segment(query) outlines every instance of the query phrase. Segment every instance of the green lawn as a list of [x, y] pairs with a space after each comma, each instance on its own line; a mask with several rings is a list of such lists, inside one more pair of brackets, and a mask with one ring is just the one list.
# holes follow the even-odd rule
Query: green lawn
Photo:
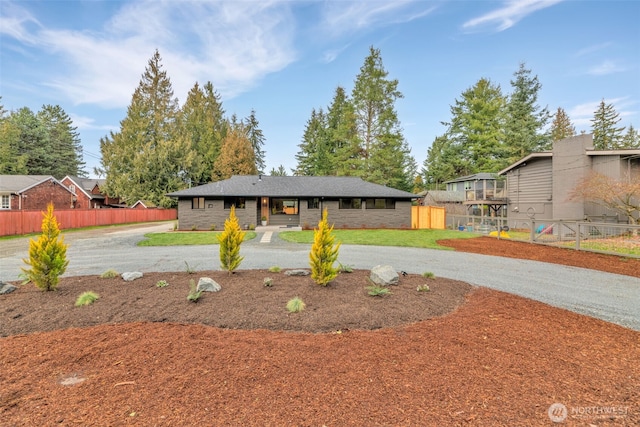
[[[451, 249], [446, 247], [438, 245], [435, 241], [444, 239], [467, 238], [479, 237], [476, 234], [449, 230], [434, 230], [430, 229], [410, 230], [399, 230], [378, 229], [374, 230], [334, 230], [333, 233], [337, 241], [346, 244], [409, 247], [442, 249]], [[288, 231], [279, 233], [279, 237], [284, 240], [297, 243], [313, 243], [313, 231], [304, 231], [300, 232]]]
[[[171, 246], [194, 245], [209, 245], [218, 244], [217, 236], [222, 232], [220, 231], [198, 232], [175, 232], [149, 233], [145, 234], [145, 240], [138, 242], [138, 246]], [[256, 237], [256, 233], [253, 231], [247, 231], [244, 239], [245, 241], [250, 240]]]

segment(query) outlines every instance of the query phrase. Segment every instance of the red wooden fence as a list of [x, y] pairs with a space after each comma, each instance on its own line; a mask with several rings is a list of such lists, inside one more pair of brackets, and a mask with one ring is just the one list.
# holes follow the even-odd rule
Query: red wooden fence
[[[95, 226], [143, 222], [171, 220], [177, 219], [177, 209], [113, 209], [81, 209], [55, 210], [54, 213], [61, 229], [68, 229]], [[41, 210], [26, 210], [22, 211], [0, 211], [0, 236], [28, 234], [41, 231], [41, 225], [43, 216]]]

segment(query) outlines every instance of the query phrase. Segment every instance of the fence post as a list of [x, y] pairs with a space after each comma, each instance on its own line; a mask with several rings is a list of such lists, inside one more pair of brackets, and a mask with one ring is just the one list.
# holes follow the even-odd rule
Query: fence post
[[580, 229], [582, 224], [579, 222], [577, 222], [576, 241], [575, 249], [580, 251], [581, 235]]
[[531, 223], [530, 238], [530, 242], [534, 242], [535, 240], [535, 220], [533, 219], [531, 219]]

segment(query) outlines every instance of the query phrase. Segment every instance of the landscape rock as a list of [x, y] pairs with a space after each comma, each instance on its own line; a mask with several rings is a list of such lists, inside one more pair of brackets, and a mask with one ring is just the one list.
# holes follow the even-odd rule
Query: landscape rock
[[121, 277], [126, 281], [132, 281], [143, 277], [143, 273], [141, 272], [125, 272], [121, 274]]
[[0, 281], [0, 295], [4, 294], [8, 294], [16, 290], [17, 288], [16, 286], [6, 283]]
[[399, 280], [399, 276], [395, 270], [395, 269], [388, 265], [378, 265], [373, 268], [370, 273], [370, 280], [377, 285], [382, 286], [396, 285]]
[[221, 285], [214, 280], [207, 277], [203, 277], [199, 279], [196, 290], [198, 292], [219, 292], [221, 289]]
[[289, 270], [285, 272], [285, 275], [290, 276], [307, 276], [311, 273], [310, 272], [309, 270], [299, 269], [295, 269], [293, 270]]

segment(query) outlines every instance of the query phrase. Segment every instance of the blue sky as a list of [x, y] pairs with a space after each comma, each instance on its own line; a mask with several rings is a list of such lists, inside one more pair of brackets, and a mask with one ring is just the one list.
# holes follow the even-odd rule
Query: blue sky
[[266, 138], [267, 171], [281, 164], [292, 169], [304, 129], [313, 108], [326, 108], [339, 84], [349, 92], [371, 45], [380, 49], [389, 78], [398, 79], [403, 98], [396, 105], [402, 128], [416, 160], [421, 165], [434, 138], [444, 132], [441, 122], [450, 120], [450, 105], [483, 76], [500, 85], [505, 95], [511, 91], [510, 82], [521, 61], [541, 80], [539, 103], [554, 112], [559, 106], [566, 110], [578, 130], [589, 130], [592, 115], [601, 99], [613, 104], [622, 119], [620, 125], [640, 127], [640, 1], [523, 0], [519, 1], [427, 1], [423, 0], [315, 1], [279, 0], [247, 1], [14, 1], [0, 0], [0, 95], [5, 109], [12, 110], [27, 106], [36, 112], [45, 104], [59, 105], [72, 117], [81, 137], [88, 173], [99, 164], [99, 139], [112, 130], [117, 130], [149, 59], [158, 48], [176, 96], [182, 104], [194, 83], [211, 81], [221, 96], [226, 115], [248, 116], [253, 108]]

